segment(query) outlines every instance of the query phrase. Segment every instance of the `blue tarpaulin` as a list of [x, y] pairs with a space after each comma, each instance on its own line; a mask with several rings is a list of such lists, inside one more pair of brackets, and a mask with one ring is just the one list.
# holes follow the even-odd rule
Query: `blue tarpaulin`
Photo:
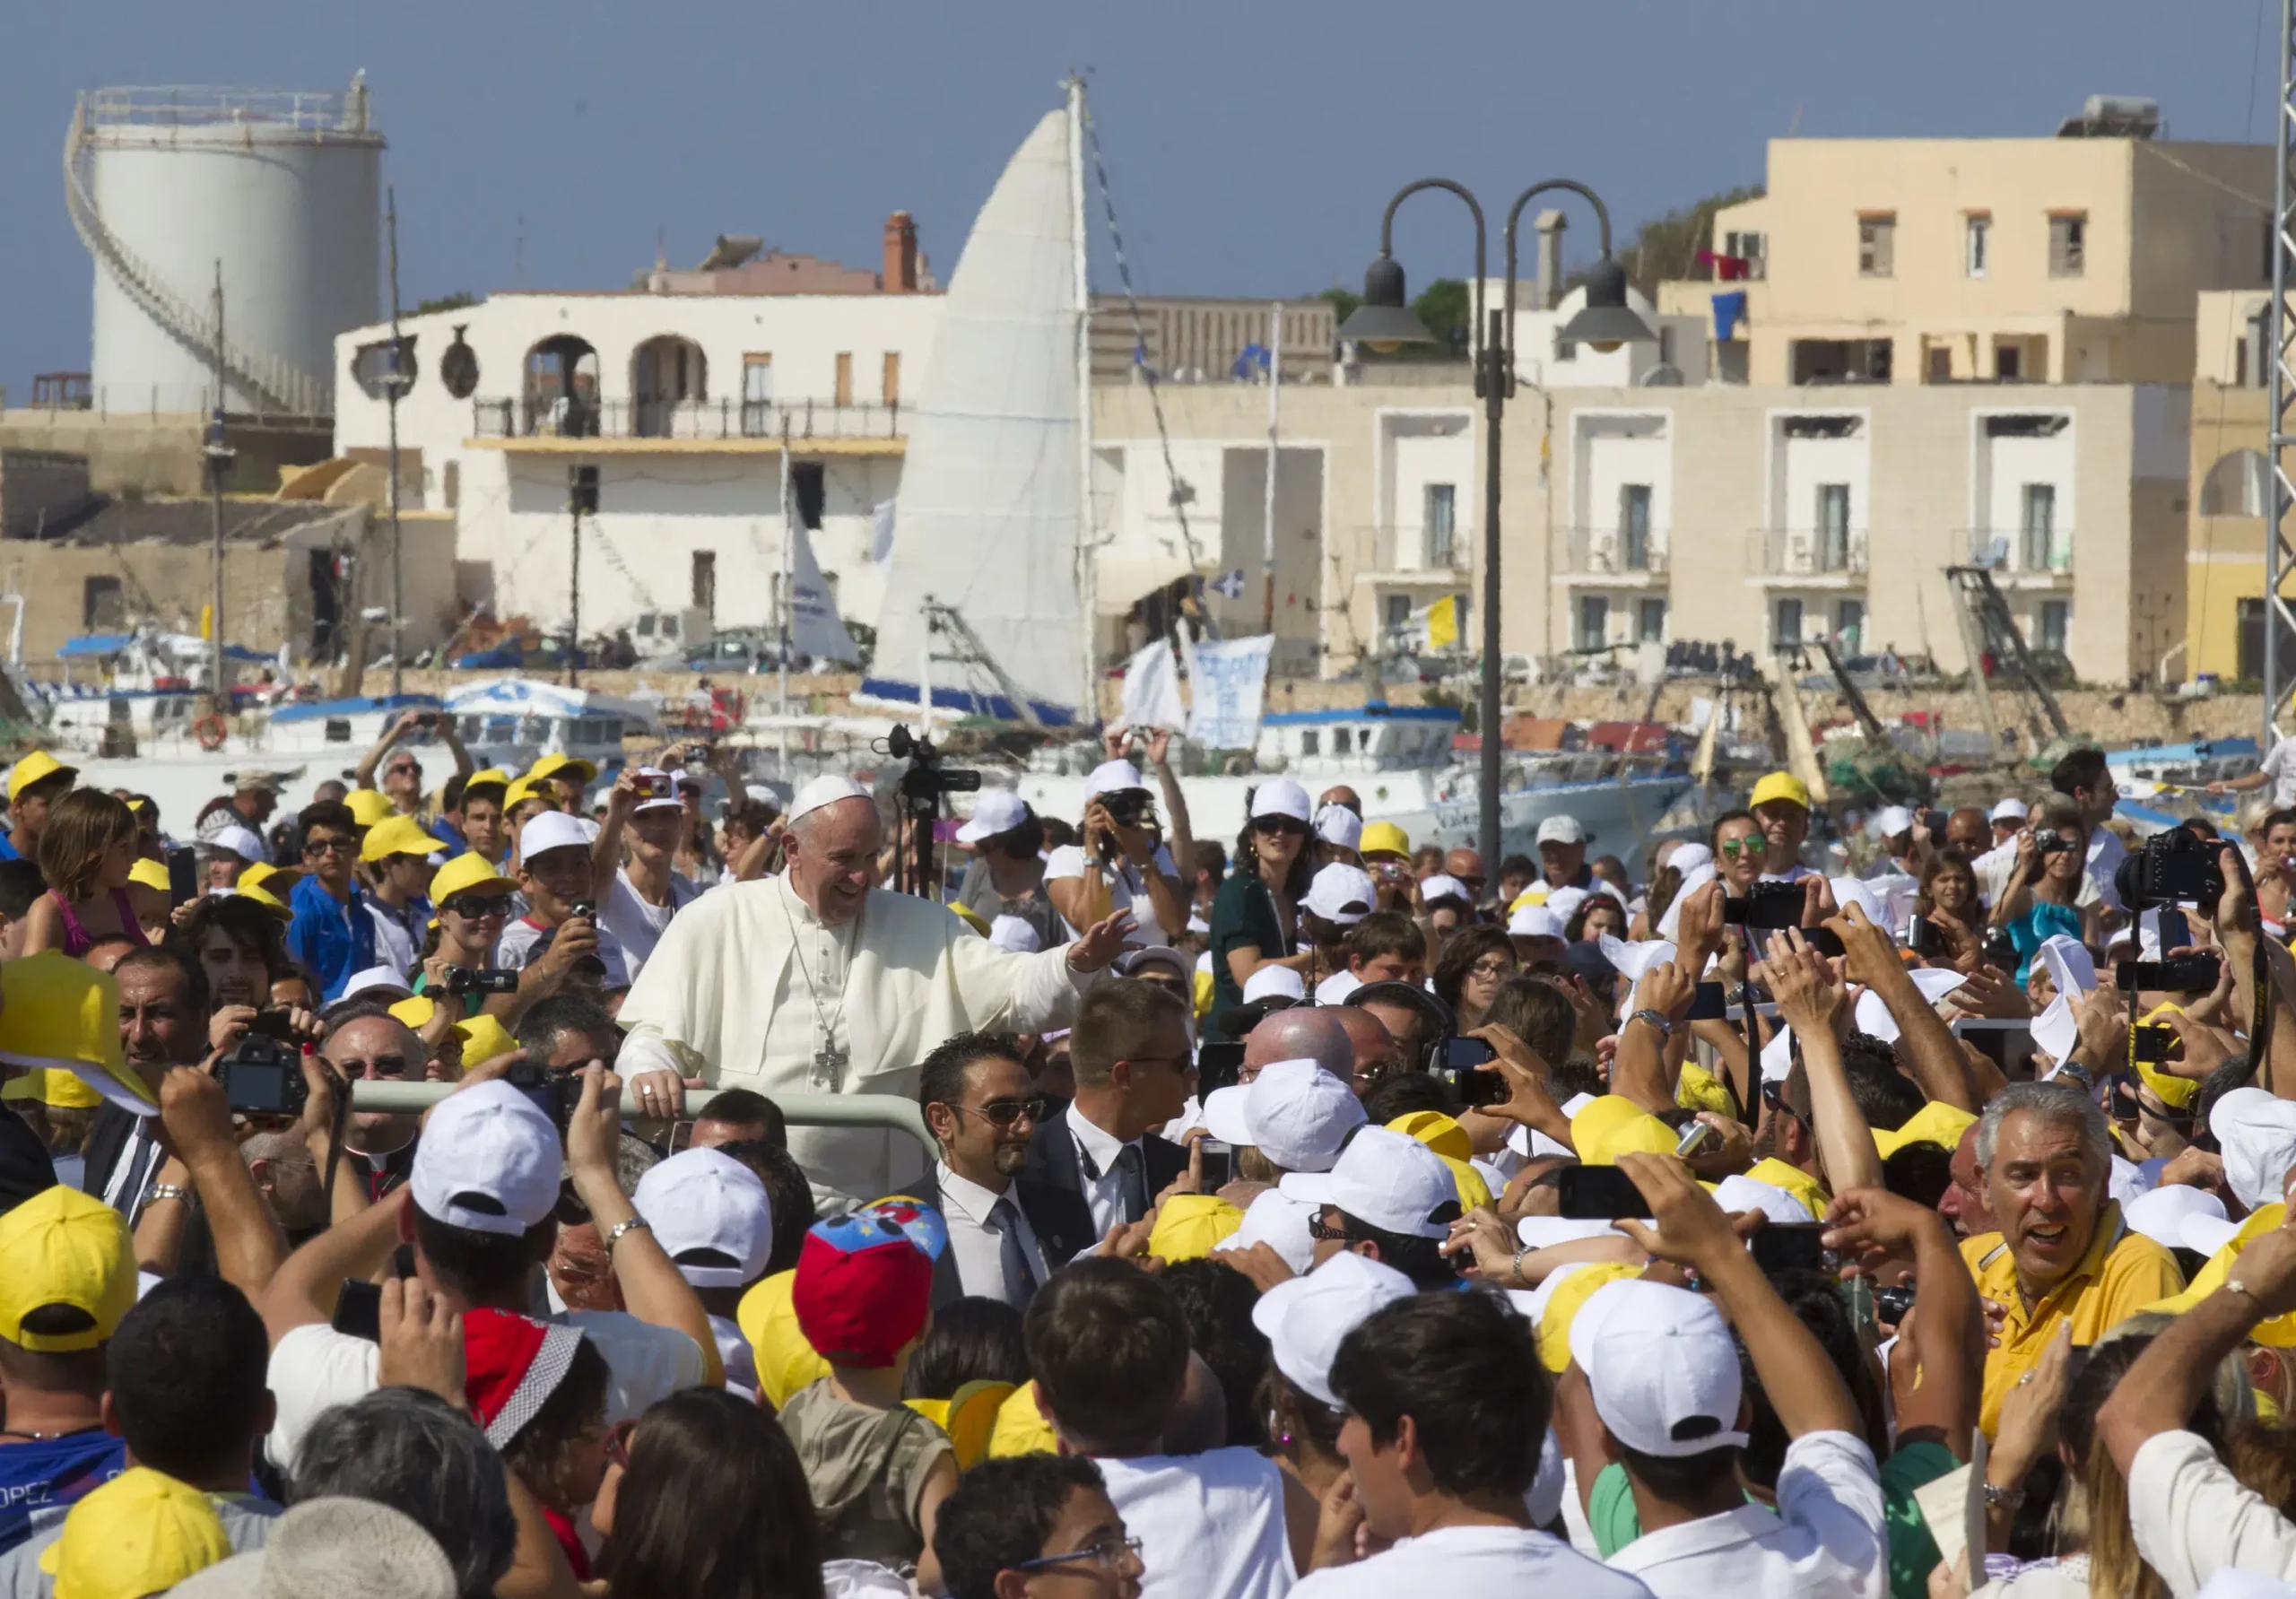
[[1712, 308], [1717, 340], [1726, 341], [1733, 339], [1737, 325], [1747, 318], [1747, 293], [1744, 291], [1715, 293], [1712, 297]]

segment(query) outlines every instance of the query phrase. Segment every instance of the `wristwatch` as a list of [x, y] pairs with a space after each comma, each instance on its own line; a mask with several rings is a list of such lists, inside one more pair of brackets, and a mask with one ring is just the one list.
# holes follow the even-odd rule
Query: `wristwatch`
[[1670, 1039], [1674, 1028], [1674, 1022], [1663, 1012], [1652, 1008], [1639, 1008], [1631, 1013], [1629, 1020], [1643, 1021], [1653, 1027], [1660, 1033], [1662, 1039]]
[[604, 1234], [603, 1241], [605, 1251], [611, 1256], [613, 1246], [622, 1235], [634, 1230], [651, 1230], [650, 1224], [641, 1217], [634, 1215], [616, 1224]]
[[1983, 1495], [1988, 1508], [2013, 1514], [2022, 1505], [2026, 1495], [2022, 1487], [2007, 1488], [1987, 1482], [1983, 1486]]

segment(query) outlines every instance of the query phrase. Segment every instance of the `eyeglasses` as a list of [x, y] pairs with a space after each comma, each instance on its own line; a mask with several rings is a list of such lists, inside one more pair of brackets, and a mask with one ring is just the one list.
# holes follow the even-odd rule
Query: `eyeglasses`
[[302, 853], [307, 856], [327, 854], [352, 854], [359, 847], [355, 839], [343, 837], [306, 838], [302, 847]]
[[1467, 976], [1492, 981], [1502, 980], [1516, 970], [1516, 962], [1498, 957], [1491, 957], [1478, 961], [1470, 969]]
[[945, 1102], [950, 1109], [961, 1115], [968, 1113], [978, 1116], [996, 1127], [1010, 1127], [1024, 1117], [1033, 1122], [1042, 1122], [1051, 1115], [1052, 1102], [1048, 1096], [1039, 1095], [1024, 1099], [997, 1099], [978, 1107]]
[[442, 908], [458, 916], [473, 920], [508, 917], [512, 906], [511, 897], [507, 895], [463, 895], [450, 900]]
[[1029, 1571], [1077, 1560], [1090, 1560], [1111, 1569], [1119, 1565], [1126, 1555], [1140, 1557], [1144, 1547], [1144, 1539], [1135, 1536], [1104, 1539], [1083, 1549], [1017, 1562], [1007, 1569]]
[[1324, 1212], [1319, 1210], [1309, 1217], [1308, 1224], [1311, 1238], [1324, 1241], [1346, 1242], [1351, 1240], [1344, 1221], [1336, 1224], [1326, 1222], [1324, 1219]]
[[347, 1080], [389, 1078], [396, 1079], [406, 1077], [409, 1065], [405, 1057], [395, 1055], [383, 1055], [363, 1061], [354, 1058], [327, 1057], [328, 1065]]

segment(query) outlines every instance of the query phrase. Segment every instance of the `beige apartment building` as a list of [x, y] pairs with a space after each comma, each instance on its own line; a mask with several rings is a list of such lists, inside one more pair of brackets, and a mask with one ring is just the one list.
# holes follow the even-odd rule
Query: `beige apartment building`
[[2267, 457], [2270, 369], [2269, 291], [2209, 292], [2199, 297], [2192, 394], [2186, 675], [2248, 682], [2262, 677], [2266, 611], [2266, 546], [2272, 497]]
[[[1572, 301], [1518, 317], [1518, 391], [1506, 411], [1501, 491], [1503, 649], [1550, 661], [1654, 642], [1728, 642], [1742, 653], [1833, 637], [1848, 653], [1929, 655], [1948, 671], [1966, 665], [1948, 566], [1987, 567], [2029, 641], [2097, 683], [2230, 670], [2261, 591], [2261, 523], [2215, 435], [2246, 402], [2217, 392], [2259, 381], [2253, 307], [2266, 282], [2270, 149], [2157, 141], [2147, 125], [2091, 117], [2056, 139], [1772, 141], [1763, 196], [1716, 215], [1717, 281], [1664, 283], [1648, 317], [1660, 337], [1591, 361], [1559, 340]], [[1460, 367], [1368, 364], [1340, 384], [1284, 393], [1274, 621], [1282, 665], [1331, 674], [1424, 646], [1424, 606], [1448, 594], [1480, 604], [1484, 421]], [[1103, 387], [1095, 403], [1109, 556], [1169, 561], [1243, 581], [1240, 597], [1214, 603], [1230, 630], [1257, 629], [1264, 608], [1265, 389], [1206, 383], [1162, 391], [1192, 536], [1181, 541], [1145, 394]], [[2187, 561], [2187, 516], [2205, 507], [2213, 543]], [[1704, 330], [1706, 360], [1684, 345]]]

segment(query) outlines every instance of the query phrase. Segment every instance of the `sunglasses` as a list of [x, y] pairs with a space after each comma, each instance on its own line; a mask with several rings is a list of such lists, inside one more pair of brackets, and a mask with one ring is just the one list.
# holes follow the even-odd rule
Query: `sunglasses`
[[1037, 1095], [1025, 1099], [997, 1099], [975, 1108], [947, 1101], [948, 1108], [961, 1116], [968, 1113], [978, 1116], [993, 1125], [1002, 1128], [1013, 1126], [1024, 1117], [1033, 1122], [1042, 1122], [1051, 1115], [1053, 1102], [1048, 1096]]
[[1264, 835], [1305, 836], [1309, 830], [1306, 824], [1288, 816], [1254, 817], [1252, 823], [1254, 830]]
[[509, 914], [513, 901], [509, 895], [466, 895], [457, 897], [441, 908], [464, 918], [475, 920], [490, 917], [505, 917]]
[[403, 1079], [408, 1075], [408, 1062], [403, 1056], [385, 1055], [363, 1061], [354, 1058], [337, 1059], [326, 1056], [328, 1065], [347, 1081], [368, 1079]]
[[1336, 1224], [1325, 1222], [1323, 1212], [1319, 1210], [1309, 1217], [1308, 1224], [1311, 1238], [1321, 1241], [1346, 1242], [1351, 1239], [1344, 1221]]
[[1767, 849], [1766, 841], [1755, 837], [1742, 837], [1723, 842], [1716, 846], [1717, 851], [1726, 859], [1736, 859], [1742, 853], [1750, 854]]
[[356, 840], [347, 838], [307, 838], [302, 847], [302, 853], [307, 856], [316, 856], [325, 854], [348, 854], [355, 852], [358, 847]]

